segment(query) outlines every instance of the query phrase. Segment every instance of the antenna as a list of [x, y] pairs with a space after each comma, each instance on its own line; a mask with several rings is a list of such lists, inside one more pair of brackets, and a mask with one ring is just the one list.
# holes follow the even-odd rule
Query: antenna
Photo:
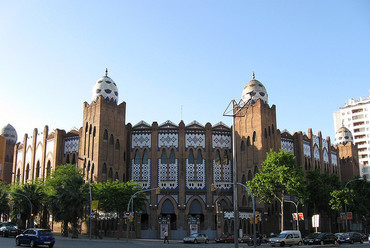
[[181, 105], [181, 120], [183, 120], [183, 105]]

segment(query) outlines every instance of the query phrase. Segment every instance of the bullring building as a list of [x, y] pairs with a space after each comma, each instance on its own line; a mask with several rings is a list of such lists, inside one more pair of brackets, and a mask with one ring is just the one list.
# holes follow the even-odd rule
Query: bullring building
[[[77, 164], [83, 170], [86, 181], [99, 182], [108, 180], [135, 181], [145, 189], [161, 187], [160, 195], [151, 190], [146, 196], [147, 200], [142, 208], [135, 213], [135, 219], [130, 235], [139, 238], [160, 238], [163, 230], [168, 230], [171, 239], [180, 239], [193, 232], [206, 232], [211, 239], [224, 233], [233, 233], [233, 195], [232, 186], [227, 184], [217, 191], [211, 191], [211, 184], [220, 182], [229, 183], [233, 182], [232, 147], [232, 131], [230, 127], [221, 122], [214, 125], [195, 122], [189, 123], [174, 123], [170, 121], [149, 124], [143, 121], [133, 125], [126, 123], [126, 102], [119, 102], [117, 84], [106, 74], [98, 80], [93, 88], [92, 101], [83, 103], [83, 120], [81, 129], [67, 132], [57, 129], [50, 133], [47, 125], [40, 133], [36, 128], [31, 136], [25, 135], [22, 141], [14, 145], [6, 146], [8, 150], [14, 148], [7, 163], [13, 173], [12, 182], [26, 183], [38, 178], [46, 178], [59, 165], [67, 163]], [[277, 127], [276, 114], [276, 105], [269, 105], [267, 89], [254, 76], [241, 91], [242, 95], [241, 116], [235, 117], [235, 150], [237, 159], [236, 169], [237, 181], [241, 183], [251, 180], [259, 171], [268, 151], [284, 149], [294, 154], [299, 165], [305, 170], [317, 169], [342, 176], [342, 164], [348, 168], [347, 177], [359, 175], [357, 149], [350, 141], [333, 147], [329, 137], [323, 138], [321, 132], [314, 134], [310, 128], [307, 134], [299, 131], [292, 134], [286, 131], [281, 132]], [[279, 202], [268, 204], [257, 201], [257, 210], [261, 213], [257, 228], [260, 233], [279, 232]], [[240, 188], [238, 192], [238, 207], [239, 211], [238, 228], [239, 234], [251, 234], [252, 201], [248, 193]], [[115, 235], [119, 229], [124, 237], [124, 232], [109, 215], [102, 213], [97, 220], [99, 228], [105, 230], [105, 235]], [[309, 216], [300, 227], [302, 232], [308, 231], [311, 226]], [[10, 125], [7, 130], [3, 129], [1, 135], [5, 136], [10, 133], [17, 134]], [[328, 220], [323, 222], [322, 230], [329, 230], [329, 225], [336, 225]], [[294, 228], [294, 222], [287, 218], [284, 226]], [[294, 211], [287, 206], [285, 211]], [[346, 152], [344, 157], [342, 151]]]

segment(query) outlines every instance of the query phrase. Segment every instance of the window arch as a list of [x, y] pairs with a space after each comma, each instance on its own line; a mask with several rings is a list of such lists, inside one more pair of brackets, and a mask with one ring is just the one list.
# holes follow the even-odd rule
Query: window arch
[[39, 178], [40, 176], [40, 161], [37, 161], [36, 168], [36, 178]]
[[135, 153], [134, 160], [134, 164], [140, 164], [140, 157], [139, 150], [136, 150]]
[[74, 152], [72, 155], [72, 164], [76, 164], [76, 155]]
[[167, 159], [166, 150], [164, 149], [162, 149], [161, 160], [161, 164], [167, 164]]
[[106, 128], [104, 131], [103, 137], [103, 141], [108, 141], [108, 132]]
[[69, 154], [67, 154], [66, 159], [66, 164], [69, 164], [70, 162]]
[[252, 179], [252, 173], [250, 169], [248, 172], [248, 181], [251, 181]]
[[106, 163], [103, 164], [102, 173], [105, 174], [107, 173], [107, 168]]
[[225, 149], [224, 154], [222, 164], [225, 165], [229, 164], [229, 160], [227, 151]]
[[197, 155], [197, 163], [198, 165], [203, 163], [203, 159], [201, 150], [198, 150]]
[[144, 164], [148, 164], [148, 153], [147, 149], [145, 149], [143, 154], [143, 158], [142, 163]]
[[274, 124], [272, 124], [272, 129], [271, 127], [272, 131], [272, 134], [274, 134]]
[[119, 176], [117, 171], [115, 174], [115, 178], [113, 179], [118, 180], [119, 180]]
[[118, 150], [120, 149], [120, 143], [118, 138], [116, 141], [115, 149]]
[[271, 130], [269, 125], [268, 130], [268, 135], [271, 136]]
[[51, 173], [51, 164], [50, 159], [47, 163], [47, 167], [46, 174], [47, 177], [50, 177]]
[[254, 131], [253, 134], [253, 142], [257, 141], [256, 140], [256, 131]]
[[188, 159], [189, 164], [194, 164], [194, 156], [193, 151], [194, 150], [190, 149]]
[[171, 149], [170, 156], [170, 164], [175, 164], [175, 162], [176, 162], [174, 149]]
[[251, 144], [250, 140], [250, 136], [248, 136], [247, 139], [247, 146], [250, 146]]
[[267, 129], [265, 127], [264, 134], [265, 138], [267, 138]]
[[255, 166], [254, 171], [254, 175], [258, 173], [258, 171], [259, 171], [257, 166]]
[[221, 163], [221, 158], [219, 150], [216, 150], [215, 164], [220, 165]]
[[245, 195], [243, 195], [242, 202], [242, 206], [247, 206], [247, 200]]
[[113, 172], [112, 168], [109, 169], [108, 178], [112, 179], [113, 177]]
[[27, 181], [29, 178], [29, 170], [30, 172], [29, 164], [27, 164], [26, 169], [26, 173], [25, 180]]
[[242, 140], [241, 145], [241, 151], [244, 152], [245, 150], [245, 145], [244, 140]]
[[246, 182], [246, 178], [244, 174], [243, 173], [242, 179], [242, 183], [245, 184]]

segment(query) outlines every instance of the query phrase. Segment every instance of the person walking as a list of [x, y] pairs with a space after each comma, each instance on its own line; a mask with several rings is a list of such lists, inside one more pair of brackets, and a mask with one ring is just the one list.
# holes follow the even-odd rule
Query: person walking
[[167, 244], [169, 244], [168, 233], [165, 229], [164, 234], [164, 244], [165, 244], [167, 240]]

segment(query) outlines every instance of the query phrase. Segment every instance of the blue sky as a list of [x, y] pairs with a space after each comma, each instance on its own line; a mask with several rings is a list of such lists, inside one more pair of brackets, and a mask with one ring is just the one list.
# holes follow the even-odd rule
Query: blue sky
[[210, 1], [202, 0], [190, 1], [163, 0], [141, 1], [15, 1], [6, 0], [1, 2], [0, 15], [0, 71], [1, 77], [0, 128], [9, 123], [15, 127], [18, 133], [18, 141], [22, 141], [24, 133], [32, 134], [34, 127], [41, 132], [46, 124], [51, 130], [58, 128], [68, 130], [82, 127], [83, 101], [91, 102], [91, 94], [95, 83], [108, 68], [110, 77], [117, 83], [119, 91], [119, 102], [125, 101], [127, 105], [127, 121], [134, 125], [142, 120], [150, 124], [155, 121], [160, 124], [168, 120], [178, 124], [182, 118], [186, 124], [195, 120], [205, 125], [208, 121], [213, 125], [221, 121], [228, 125], [232, 124], [232, 118], [221, 116], [232, 98], [240, 98], [243, 88], [252, 78], [252, 72], [256, 72], [256, 79], [263, 83], [269, 95], [269, 105], [276, 104], [278, 128], [283, 130], [307, 132], [310, 127], [316, 135], [321, 130], [324, 137], [334, 137], [333, 113], [349, 99], [369, 95], [370, 83], [370, 1], [362, 0], [260, 1]]

